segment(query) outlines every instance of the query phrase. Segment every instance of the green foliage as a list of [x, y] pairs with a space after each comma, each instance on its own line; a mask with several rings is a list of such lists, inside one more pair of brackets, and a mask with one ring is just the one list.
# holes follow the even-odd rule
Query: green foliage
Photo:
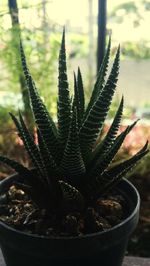
[[[116, 2], [110, 11], [108, 15], [108, 20], [110, 20], [111, 27], [113, 27], [113, 24], [122, 28], [127, 28], [131, 27], [131, 33], [133, 30], [133, 36], [128, 36], [127, 34], [123, 35], [122, 44], [122, 54], [123, 58], [144, 59], [149, 59], [150, 57], [150, 44], [149, 40], [148, 35], [144, 34], [146, 33], [146, 29], [148, 25], [148, 19], [146, 19], [150, 17], [150, 4], [148, 0], [140, 0], [136, 1], [128, 0], [129, 1], [124, 1], [119, 3], [116, 0]], [[136, 36], [135, 32], [137, 32], [139, 36], [137, 41], [137, 36]], [[147, 22], [147, 26], [145, 26], [146, 24]]]
[[[10, 110], [11, 112], [13, 111], [14, 113], [14, 108], [15, 110], [14, 106], [10, 105], [6, 106], [5, 107], [0, 105], [0, 126], [1, 130], [2, 130], [7, 127], [7, 129], [12, 125], [12, 121], [9, 115]], [[16, 112], [15, 113], [16, 115]]]
[[[53, 116], [55, 116], [57, 107], [56, 100], [56, 92], [55, 88], [57, 84], [57, 77], [55, 73], [55, 68], [56, 60], [58, 55], [59, 39], [60, 34], [55, 35], [51, 32], [51, 37], [46, 39], [46, 44], [44, 41], [43, 35], [40, 30], [36, 32], [36, 36], [34, 30], [29, 30], [24, 28], [22, 36], [25, 44], [27, 57], [31, 60], [30, 64], [30, 68], [34, 77], [38, 82], [40, 88], [39, 92], [41, 96], [47, 104]], [[2, 30], [0, 34], [1, 38], [1, 47], [0, 60], [3, 67], [3, 74], [0, 80], [1, 90], [10, 90], [18, 94], [20, 93], [20, 82], [19, 77], [21, 73], [22, 75], [22, 70], [19, 52], [19, 42], [18, 29], [14, 27], [6, 31]], [[49, 45], [51, 48], [51, 53], [48, 53]], [[12, 39], [12, 35], [14, 36]]]
[[127, 14], [132, 13], [137, 13], [138, 9], [136, 4], [135, 1], [127, 1], [129, 2], [122, 3], [116, 6], [113, 10], [110, 15], [112, 17], [116, 16], [116, 14], [118, 10], [122, 10], [122, 9], [126, 11]]
[[97, 138], [103, 128], [105, 120], [109, 111], [113, 96], [115, 91], [118, 78], [119, 68], [120, 47], [118, 48], [110, 74], [106, 77], [110, 52], [110, 40], [109, 42], [105, 58], [97, 78], [91, 98], [87, 107], [85, 108], [82, 76], [79, 69], [76, 77], [74, 73], [74, 93], [73, 97], [70, 96], [67, 74], [65, 46], [65, 33], [64, 31], [60, 50], [59, 61], [58, 95], [57, 104], [58, 125], [55, 125], [40, 95], [27, 66], [26, 60], [22, 45], [20, 45], [22, 64], [26, 80], [32, 109], [37, 130], [37, 136], [38, 140], [36, 144], [28, 129], [20, 112], [18, 118], [12, 114], [10, 114], [34, 167], [34, 171], [29, 169], [17, 162], [4, 156], [0, 156], [0, 161], [15, 169], [29, 186], [28, 192], [36, 203], [40, 206], [56, 211], [60, 210], [61, 208], [80, 209], [84, 208], [89, 201], [94, 201], [109, 190], [114, 187], [127, 172], [148, 152], [146, 143], [144, 147], [131, 158], [114, 166], [112, 162], [126, 137], [135, 125], [136, 122], [127, 127], [124, 131], [117, 135], [123, 111], [123, 97], [110, 128], [103, 140], [96, 146]]
[[80, 34], [74, 33], [69, 32], [69, 34], [71, 42], [71, 50], [69, 56], [71, 58], [84, 58], [86, 59], [88, 55], [88, 40], [87, 36], [83, 34], [84, 35]]
[[122, 53], [123, 57], [129, 58], [140, 59], [150, 59], [150, 43], [148, 41], [142, 40], [137, 43], [135, 41], [134, 43], [132, 42], [124, 42], [122, 46]]
[[142, 18], [141, 9], [142, 6], [142, 10], [146, 10], [149, 11], [150, 9], [150, 4], [148, 0], [141, 0], [137, 1], [139, 2], [130, 0], [128, 1], [123, 2], [125, 3], [120, 3], [114, 7], [110, 14], [109, 15], [110, 17], [114, 17], [117, 16], [117, 12], [120, 10], [124, 10], [126, 14], [127, 15], [131, 13], [134, 13], [139, 19]]

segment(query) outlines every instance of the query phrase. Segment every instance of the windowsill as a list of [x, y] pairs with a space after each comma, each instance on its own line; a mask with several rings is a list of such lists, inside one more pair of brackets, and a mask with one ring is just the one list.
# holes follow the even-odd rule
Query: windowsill
[[150, 258], [145, 258], [131, 257], [125, 257], [124, 262], [122, 266], [150, 266]]

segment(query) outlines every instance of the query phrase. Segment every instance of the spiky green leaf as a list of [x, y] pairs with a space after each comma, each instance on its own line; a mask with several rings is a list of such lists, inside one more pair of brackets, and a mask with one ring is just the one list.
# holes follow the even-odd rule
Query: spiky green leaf
[[64, 205], [68, 205], [65, 207], [70, 207], [72, 212], [73, 209], [74, 210], [81, 210], [83, 209], [85, 205], [85, 201], [83, 195], [74, 187], [63, 181], [59, 181], [60, 186], [63, 194], [63, 201]]
[[58, 155], [59, 157], [59, 145], [58, 140], [56, 134], [56, 127], [47, 109], [39, 95], [38, 91], [32, 78], [29, 72], [26, 61], [25, 56], [23, 49], [21, 44], [21, 54], [22, 64], [27, 83], [28, 89], [29, 91], [32, 108], [35, 119], [35, 121], [43, 136], [45, 142], [48, 148], [54, 157], [54, 158], [57, 162]]
[[121, 117], [122, 119], [123, 105], [124, 101], [122, 96], [122, 98], [120, 104], [117, 111], [114, 119], [108, 131], [108, 132], [102, 142], [98, 145], [93, 153], [91, 161], [89, 167], [94, 167], [94, 165], [98, 162], [96, 161], [101, 159], [107, 152], [110, 148], [114, 141], [120, 125]]
[[127, 160], [124, 161], [116, 165], [110, 169], [106, 172], [110, 178], [110, 180], [111, 180], [118, 177], [121, 174], [129, 168], [135, 164], [136, 164], [136, 162], [140, 159], [146, 154], [148, 153], [148, 148], [147, 150], [148, 144], [148, 143], [147, 141], [143, 148], [139, 151], [133, 156]]
[[78, 127], [80, 128], [83, 116], [81, 104], [80, 99], [80, 95], [79, 88], [77, 82], [75, 72], [74, 74], [74, 104], [76, 107], [77, 113], [77, 117]]
[[85, 103], [84, 90], [82, 78], [81, 72], [79, 67], [78, 66], [77, 80], [78, 96], [80, 105], [81, 115], [81, 119], [83, 118], [85, 110]]
[[86, 110], [85, 117], [87, 116], [90, 110], [94, 104], [96, 100], [101, 92], [104, 86], [105, 80], [105, 78], [107, 74], [109, 61], [110, 55], [111, 41], [111, 37], [109, 37], [109, 40], [105, 55], [101, 66], [98, 72], [96, 83], [95, 83], [89, 103]]
[[109, 165], [114, 158], [121, 146], [126, 137], [135, 125], [136, 125], [137, 121], [136, 121], [129, 126], [122, 132], [116, 138], [113, 144], [105, 155], [105, 152], [104, 155], [99, 159], [94, 167], [94, 169], [92, 169], [90, 174], [88, 175], [93, 176], [93, 174], [96, 178], [100, 176], [102, 176], [101, 175]]
[[39, 129], [37, 129], [38, 140], [38, 144], [41, 156], [44, 163], [46, 169], [47, 175], [50, 178], [51, 175], [55, 175], [58, 180], [59, 174], [59, 169], [54, 160], [49, 150], [48, 149], [43, 137]]
[[45, 173], [45, 177], [47, 181], [47, 186], [49, 190], [51, 197], [55, 203], [59, 203], [62, 197], [62, 195], [58, 180], [60, 176], [58, 167], [57, 166], [45, 143], [44, 139], [39, 129], [37, 129], [38, 142], [39, 152], [40, 150], [40, 155], [44, 164]]
[[31, 171], [27, 168], [21, 164], [14, 160], [10, 159], [5, 156], [0, 155], [0, 162], [1, 162], [7, 165], [17, 172], [20, 175], [25, 178], [27, 178], [27, 180], [29, 179], [31, 175]]
[[149, 152], [148, 147], [148, 143], [147, 141], [143, 148], [139, 151], [133, 156], [127, 160], [124, 161], [114, 166], [103, 174], [101, 178], [103, 181], [104, 185], [100, 187], [99, 193], [101, 194], [105, 193], [109, 190], [113, 188], [122, 178], [126, 176], [137, 163], [140, 160]]
[[88, 197], [95, 201], [101, 195], [105, 194], [111, 189], [116, 186], [119, 181], [124, 177], [127, 176], [125, 175], [131, 171], [131, 170], [136, 164], [142, 158], [148, 153], [148, 148], [147, 150], [148, 143], [146, 143], [143, 148], [139, 151], [133, 156], [129, 159], [112, 167], [111, 169], [104, 171], [104, 173], [97, 178], [93, 180], [85, 185], [85, 191], [84, 191]]
[[99, 96], [91, 108], [88, 115], [87, 116], [81, 127], [79, 135], [80, 135], [80, 142], [82, 151], [85, 157], [89, 151], [92, 151], [95, 141], [102, 128], [110, 106], [115, 90], [118, 77], [119, 69], [119, 64], [120, 46], [117, 51], [116, 55], [111, 72], [105, 85]]
[[65, 43], [65, 30], [64, 28], [62, 39], [59, 57], [59, 67], [58, 86], [58, 102], [57, 107], [58, 127], [58, 135], [61, 142], [64, 148], [68, 135], [71, 117], [71, 106], [70, 101], [69, 88], [67, 74], [66, 58]]
[[63, 157], [60, 165], [60, 169], [64, 174], [67, 179], [68, 179], [70, 183], [71, 181], [70, 177], [74, 177], [78, 178], [84, 174], [85, 172], [85, 167], [82, 156], [80, 148], [79, 137], [78, 131], [77, 116], [77, 112], [75, 107], [74, 106], [74, 111], [72, 117], [72, 121], [70, 127], [69, 134]]
[[18, 120], [11, 112], [10, 115], [18, 131], [19, 135], [19, 136], [22, 140], [26, 150], [28, 154], [32, 161], [33, 165], [37, 170], [37, 174], [38, 173], [40, 178], [45, 178], [44, 171], [44, 165], [43, 165], [39, 151], [35, 143], [34, 144], [34, 140], [27, 128], [24, 121], [22, 116], [19, 112], [20, 122]]

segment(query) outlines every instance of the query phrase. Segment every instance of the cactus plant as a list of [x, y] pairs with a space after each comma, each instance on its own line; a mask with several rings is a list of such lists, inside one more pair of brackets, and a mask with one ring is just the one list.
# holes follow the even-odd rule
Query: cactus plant
[[99, 71], [89, 103], [85, 106], [84, 91], [84, 86], [80, 69], [79, 67], [76, 75], [74, 72], [74, 94], [72, 98], [70, 94], [67, 73], [65, 43], [65, 31], [63, 31], [62, 39], [59, 56], [57, 114], [58, 120], [56, 124], [54, 122], [39, 94], [38, 90], [28, 68], [22, 44], [20, 42], [20, 49], [23, 69], [26, 81], [35, 122], [38, 141], [36, 144], [32, 135], [26, 125], [21, 112], [19, 112], [18, 118], [11, 113], [9, 113], [18, 131], [19, 136], [22, 140], [25, 148], [32, 162], [34, 170], [29, 169], [12, 159], [0, 155], [0, 161], [6, 164], [15, 170], [19, 174], [20, 178], [16, 185], [22, 188], [22, 186], [25, 191], [39, 207], [56, 213], [76, 210], [81, 211], [95, 202], [102, 196], [108, 193], [132, 168], [148, 151], [147, 147], [148, 143], [132, 157], [118, 164], [113, 165], [113, 160], [126, 137], [135, 125], [137, 121], [126, 127], [126, 129], [119, 134], [118, 133], [123, 111], [124, 99], [122, 98], [114, 119], [105, 137], [98, 142], [97, 140], [103, 128], [116, 88], [119, 71], [119, 67], [120, 47], [118, 47], [110, 73], [107, 78], [111, 44], [111, 39], [109, 39], [107, 50], [103, 62]]

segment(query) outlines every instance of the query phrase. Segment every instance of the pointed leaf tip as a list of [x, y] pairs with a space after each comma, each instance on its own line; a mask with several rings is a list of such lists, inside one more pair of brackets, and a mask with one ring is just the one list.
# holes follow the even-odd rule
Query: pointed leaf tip
[[107, 49], [110, 49], [111, 45], [111, 33], [108, 38], [108, 44]]
[[61, 43], [61, 49], [65, 49], [65, 27], [64, 25], [63, 30]]
[[63, 29], [63, 35], [65, 35], [65, 30], [66, 32], [65, 26], [64, 24]]
[[150, 151], [148, 149], [148, 143], [149, 145], [148, 139], [145, 144], [141, 150], [139, 151], [140, 153], [143, 152], [148, 151], [146, 152]]
[[74, 70], [73, 72], [74, 80], [74, 84], [76, 84], [77, 83], [76, 74]]

